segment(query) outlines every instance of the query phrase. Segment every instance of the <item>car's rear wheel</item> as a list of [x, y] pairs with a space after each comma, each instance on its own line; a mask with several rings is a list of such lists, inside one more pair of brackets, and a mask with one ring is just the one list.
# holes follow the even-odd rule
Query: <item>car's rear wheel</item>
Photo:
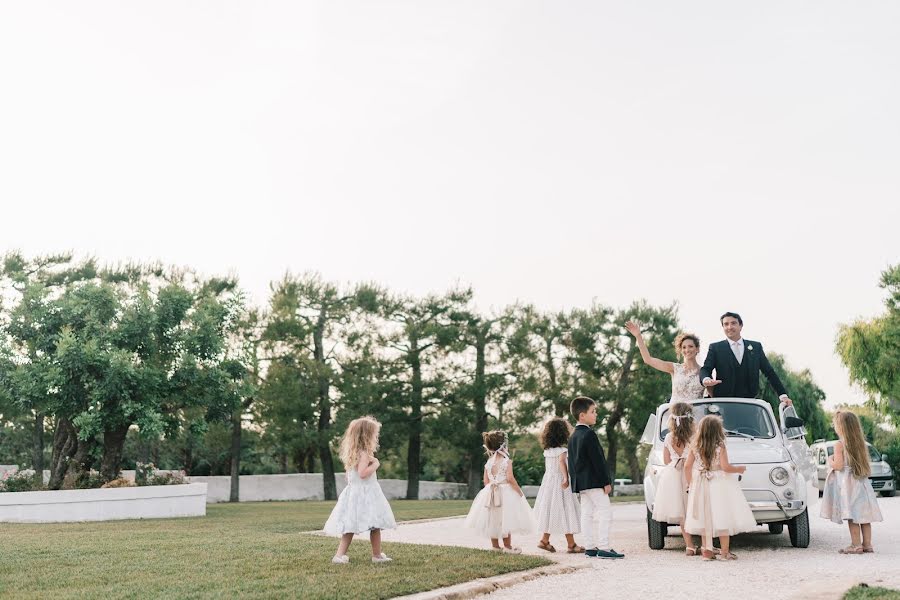
[[777, 523], [769, 523], [768, 526], [769, 532], [772, 534], [779, 534], [783, 533], [784, 523], [781, 522]]
[[895, 494], [895, 490], [890, 490], [888, 491], [884, 491], [880, 492], [883, 497], [893, 497]]
[[648, 508], [647, 510], [647, 518], [648, 538], [649, 548], [656, 550], [663, 549], [665, 545], [665, 539], [667, 532], [667, 524], [658, 522], [652, 518], [652, 514]]
[[799, 548], [808, 548], [810, 541], [810, 531], [808, 513], [806, 509], [803, 512], [788, 521], [788, 530], [792, 546]]

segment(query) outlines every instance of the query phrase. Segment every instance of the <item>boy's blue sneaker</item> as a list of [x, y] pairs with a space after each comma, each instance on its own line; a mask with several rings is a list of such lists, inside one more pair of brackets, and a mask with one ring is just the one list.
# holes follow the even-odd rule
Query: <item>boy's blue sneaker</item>
[[589, 549], [585, 550], [585, 556], [590, 557], [597, 557], [598, 553], [598, 549], [594, 548], [595, 549]]
[[612, 549], [608, 550], [596, 550], [596, 557], [598, 558], [615, 559], [624, 558], [624, 554], [619, 553]]

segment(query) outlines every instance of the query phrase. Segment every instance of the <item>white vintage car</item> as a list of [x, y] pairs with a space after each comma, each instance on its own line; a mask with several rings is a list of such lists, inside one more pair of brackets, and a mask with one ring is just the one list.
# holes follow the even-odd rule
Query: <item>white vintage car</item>
[[[814, 468], [806, 441], [803, 421], [797, 417], [795, 409], [782, 404], [779, 408], [781, 426], [776, 422], [770, 405], [762, 400], [737, 398], [705, 398], [693, 402], [695, 422], [710, 414], [721, 415], [727, 434], [727, 446], [730, 463], [747, 466], [746, 472], [738, 477], [743, 491], [758, 524], [766, 524], [772, 534], [780, 534], [787, 525], [792, 546], [800, 548], [808, 547], [810, 540], [807, 494], [808, 482], [814, 474]], [[644, 478], [645, 499], [647, 510], [648, 542], [652, 549], [663, 549], [669, 524], [652, 520], [652, 510], [659, 475], [663, 466], [663, 442], [668, 431], [669, 403], [664, 403], [650, 416], [640, 442], [651, 446]]]

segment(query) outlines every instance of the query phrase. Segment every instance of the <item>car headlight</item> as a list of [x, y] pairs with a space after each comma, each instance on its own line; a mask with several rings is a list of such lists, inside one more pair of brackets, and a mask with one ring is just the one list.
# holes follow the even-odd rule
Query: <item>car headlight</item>
[[788, 471], [784, 468], [779, 466], [774, 468], [770, 471], [769, 478], [772, 483], [778, 486], [784, 486], [789, 482], [790, 478]]

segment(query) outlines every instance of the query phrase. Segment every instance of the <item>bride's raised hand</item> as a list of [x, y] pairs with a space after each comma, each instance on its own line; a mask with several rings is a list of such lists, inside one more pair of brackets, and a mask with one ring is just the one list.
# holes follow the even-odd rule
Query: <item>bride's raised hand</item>
[[634, 321], [630, 320], [625, 323], [625, 326], [629, 333], [635, 337], [641, 337], [641, 333], [640, 324]]

